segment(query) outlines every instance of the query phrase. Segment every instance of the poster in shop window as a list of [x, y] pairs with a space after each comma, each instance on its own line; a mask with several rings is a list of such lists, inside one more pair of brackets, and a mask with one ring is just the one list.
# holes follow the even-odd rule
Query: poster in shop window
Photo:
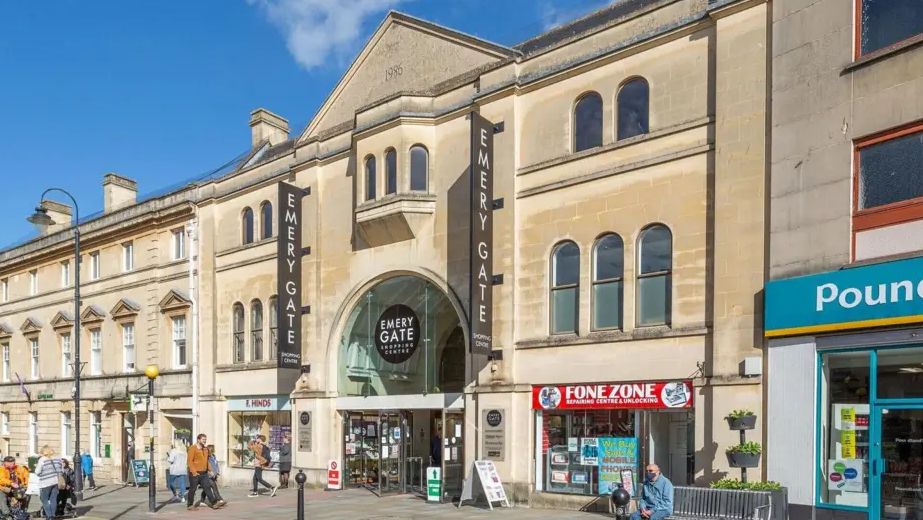
[[599, 439], [587, 437], [585, 438], [581, 438], [581, 449], [580, 451], [582, 464], [586, 466], [596, 466], [599, 462]]
[[632, 485], [625, 488], [635, 490], [634, 483], [636, 479], [633, 475], [638, 466], [638, 438], [625, 438], [607, 437], [599, 439], [599, 494], [608, 495], [620, 484], [624, 485], [622, 472], [626, 470], [630, 471], [632, 475]]

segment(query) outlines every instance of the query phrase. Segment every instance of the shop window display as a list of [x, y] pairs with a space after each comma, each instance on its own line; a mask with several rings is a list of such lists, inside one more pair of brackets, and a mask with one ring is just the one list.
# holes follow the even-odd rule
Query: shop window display
[[248, 442], [260, 435], [264, 436], [270, 449], [272, 460], [270, 466], [271, 470], [278, 468], [278, 462], [284, 436], [292, 432], [290, 411], [273, 411], [271, 412], [232, 412], [228, 414], [229, 434], [228, 443], [229, 449], [228, 458], [230, 466], [245, 467], [253, 467], [256, 459], [254, 452], [248, 449]]

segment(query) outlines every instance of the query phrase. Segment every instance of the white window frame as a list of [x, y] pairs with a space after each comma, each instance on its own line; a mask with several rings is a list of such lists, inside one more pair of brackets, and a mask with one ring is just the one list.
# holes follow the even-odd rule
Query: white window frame
[[63, 377], [73, 377], [72, 360], [72, 338], [71, 333], [61, 333], [61, 349], [62, 373]]
[[70, 286], [70, 264], [69, 260], [65, 260], [60, 263], [61, 267], [61, 286], [65, 288]]
[[186, 257], [186, 241], [185, 228], [180, 228], [172, 230], [171, 251], [173, 260], [180, 260]]
[[130, 241], [122, 244], [122, 266], [123, 272], [129, 272], [134, 270], [134, 265], [133, 242]]
[[38, 448], [38, 421], [37, 412], [29, 412], [28, 417], [29, 422], [28, 431], [29, 455], [36, 455]]
[[2, 302], [7, 302], [9, 298], [9, 279], [4, 279], [0, 281], [0, 291], [2, 298]]
[[134, 323], [125, 323], [122, 327], [123, 355], [123, 369], [125, 373], [130, 373], [136, 371], [136, 349]]
[[101, 459], [101, 412], [90, 412], [90, 450], [91, 456], [95, 459]]
[[9, 412], [0, 412], [0, 435], [6, 436], [10, 436], [9, 419]]
[[96, 280], [100, 278], [100, 254], [98, 250], [94, 252], [90, 253], [90, 267], [89, 278], [92, 280]]
[[2, 374], [3, 382], [10, 382], [10, 346], [7, 342], [2, 345]]
[[[188, 361], [188, 351], [186, 347], [186, 316], [176, 316], [171, 319], [172, 329], [173, 359], [174, 368], [186, 368]], [[179, 341], [183, 341], [183, 359], [181, 364], [180, 353], [180, 346]], [[178, 327], [179, 323], [183, 326]]]
[[36, 380], [40, 378], [40, 357], [39, 342], [38, 338], [29, 338], [30, 354], [30, 371], [31, 379]]
[[61, 414], [61, 434], [60, 438], [61, 440], [60, 455], [63, 457], [70, 457], [70, 453], [69, 449], [72, 445], [72, 435], [73, 433], [71, 419], [71, 412], [67, 411], [63, 411]]
[[39, 290], [38, 277], [38, 269], [34, 269], [29, 272], [30, 278], [30, 295], [37, 295]]
[[90, 329], [91, 362], [91, 375], [102, 375], [102, 343], [101, 328]]

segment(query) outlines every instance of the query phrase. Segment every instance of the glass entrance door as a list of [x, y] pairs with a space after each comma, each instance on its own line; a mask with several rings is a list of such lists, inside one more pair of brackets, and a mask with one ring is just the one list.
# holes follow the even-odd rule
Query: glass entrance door
[[379, 413], [380, 451], [377, 494], [381, 495], [401, 493], [406, 492], [404, 474], [406, 449], [408, 434], [407, 420], [405, 412], [383, 411]]
[[[871, 509], [871, 520], [915, 520], [923, 517], [923, 438], [923, 406], [915, 407], [895, 407], [881, 406], [876, 418], [871, 465], [870, 470], [872, 494]], [[844, 475], [848, 481], [855, 469], [845, 468]]]

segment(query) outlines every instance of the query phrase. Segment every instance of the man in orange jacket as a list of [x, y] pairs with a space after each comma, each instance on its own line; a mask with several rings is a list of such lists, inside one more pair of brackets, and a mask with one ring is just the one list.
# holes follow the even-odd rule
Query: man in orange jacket
[[27, 468], [16, 464], [15, 457], [8, 456], [3, 459], [2, 467], [0, 467], [0, 494], [0, 516], [5, 517], [9, 515], [10, 511], [10, 499], [15, 490], [20, 489], [27, 490], [29, 478], [29, 472]]

